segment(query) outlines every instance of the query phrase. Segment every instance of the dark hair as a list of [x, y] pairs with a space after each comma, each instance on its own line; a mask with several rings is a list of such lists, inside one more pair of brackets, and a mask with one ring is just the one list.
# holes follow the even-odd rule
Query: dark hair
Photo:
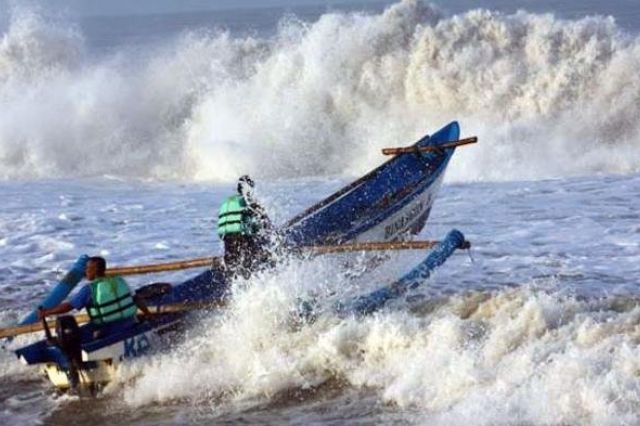
[[96, 265], [96, 272], [97, 276], [104, 276], [106, 269], [106, 261], [103, 257], [95, 256], [94, 257], [90, 257], [88, 261], [90, 262], [94, 262]]
[[243, 183], [247, 184], [249, 187], [254, 188], [255, 184], [253, 180], [251, 179], [249, 175], [242, 175], [238, 180], [237, 190], [239, 194], [242, 194], [242, 189]]

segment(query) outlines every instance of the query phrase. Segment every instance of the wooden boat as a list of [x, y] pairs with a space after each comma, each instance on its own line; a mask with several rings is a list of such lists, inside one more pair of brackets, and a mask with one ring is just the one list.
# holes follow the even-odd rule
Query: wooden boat
[[[286, 225], [285, 229], [288, 243], [292, 245], [306, 246], [318, 244], [333, 244], [354, 241], [388, 241], [400, 238], [408, 233], [415, 234], [419, 233], [425, 225], [444, 176], [447, 165], [454, 152], [455, 147], [443, 149], [396, 156], [349, 185], [293, 218]], [[412, 148], [436, 147], [458, 139], [460, 134], [458, 122], [452, 122], [432, 135], [423, 137]]]
[[[281, 234], [287, 246], [296, 247], [323, 244], [338, 244], [359, 241], [392, 241], [421, 231], [426, 223], [449, 161], [456, 147], [446, 147], [448, 142], [457, 141], [460, 132], [458, 122], [452, 122], [431, 136], [425, 136], [410, 148], [413, 153], [396, 156], [354, 182], [294, 217], [281, 228]], [[76, 347], [68, 348], [57, 338], [49, 338], [18, 349], [15, 354], [27, 365], [40, 365], [48, 379], [60, 390], [68, 389], [75, 380], [82, 387], [94, 389], [108, 383], [120, 363], [171, 347], [171, 337], [182, 325], [187, 313], [183, 311], [162, 314], [112, 332], [107, 336], [96, 338], [89, 333], [87, 326], [80, 327], [76, 334]], [[141, 295], [152, 309], [183, 304], [222, 305], [228, 294], [225, 276], [219, 268], [213, 267], [176, 286], [154, 285], [139, 290]], [[49, 307], [61, 302], [81, 278], [72, 270], [46, 301]], [[74, 351], [78, 362], [72, 366], [70, 351]], [[34, 322], [32, 315], [24, 323]], [[420, 152], [425, 147], [437, 148]]]

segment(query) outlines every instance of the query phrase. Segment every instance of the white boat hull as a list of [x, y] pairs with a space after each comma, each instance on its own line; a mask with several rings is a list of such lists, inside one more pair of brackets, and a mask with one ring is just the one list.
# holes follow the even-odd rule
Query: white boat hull
[[424, 192], [420, 194], [396, 212], [388, 217], [380, 223], [355, 237], [354, 242], [381, 241], [391, 241], [403, 238], [410, 233], [412, 229], [421, 228], [417, 226], [421, 222], [430, 211], [442, 183], [444, 174], [441, 174]]

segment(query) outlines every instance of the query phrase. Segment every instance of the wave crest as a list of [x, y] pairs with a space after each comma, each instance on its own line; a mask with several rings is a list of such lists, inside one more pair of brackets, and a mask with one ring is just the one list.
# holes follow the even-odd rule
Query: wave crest
[[379, 147], [405, 145], [455, 118], [461, 121], [464, 134], [478, 134], [481, 144], [459, 152], [448, 177], [458, 180], [545, 178], [602, 172], [619, 173], [639, 171], [640, 101], [640, 39], [621, 31], [610, 17], [590, 17], [575, 21], [523, 12], [507, 15], [486, 10], [475, 10], [448, 17], [421, 1], [405, 0], [376, 15], [361, 13], [328, 13], [312, 24], [289, 17], [283, 18], [274, 38], [235, 37], [225, 32], [193, 31], [142, 54], [132, 47], [93, 61], [87, 57], [80, 32], [33, 14], [14, 14], [0, 45], [0, 95], [5, 109], [0, 119], [0, 177], [4, 179], [79, 176], [109, 174], [150, 178], [207, 179], [228, 180], [248, 171], [262, 177], [289, 177], [331, 174], [358, 174], [381, 162]]

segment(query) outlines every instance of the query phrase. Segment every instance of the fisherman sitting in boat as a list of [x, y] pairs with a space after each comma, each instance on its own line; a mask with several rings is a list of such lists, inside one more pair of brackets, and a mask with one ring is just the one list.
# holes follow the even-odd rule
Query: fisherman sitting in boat
[[261, 264], [269, 260], [269, 253], [266, 248], [269, 241], [268, 234], [272, 229], [272, 224], [264, 209], [253, 197], [254, 182], [247, 174], [239, 178], [237, 188], [237, 194], [226, 199], [220, 208], [218, 217], [217, 230], [218, 236], [223, 240], [225, 252], [224, 257], [225, 268], [230, 275], [240, 274], [247, 279], [251, 271]]
[[139, 307], [145, 315], [150, 313], [140, 298], [135, 297], [124, 279], [117, 276], [109, 277], [105, 276], [106, 262], [103, 257], [92, 257], [87, 260], [85, 268], [85, 277], [92, 282], [83, 287], [73, 296], [69, 300], [49, 309], [39, 308], [38, 313], [39, 320], [46, 316], [66, 313], [74, 309], [78, 310], [86, 308], [90, 318], [94, 338], [99, 338], [108, 335], [112, 330], [125, 328], [135, 323], [135, 317]]

